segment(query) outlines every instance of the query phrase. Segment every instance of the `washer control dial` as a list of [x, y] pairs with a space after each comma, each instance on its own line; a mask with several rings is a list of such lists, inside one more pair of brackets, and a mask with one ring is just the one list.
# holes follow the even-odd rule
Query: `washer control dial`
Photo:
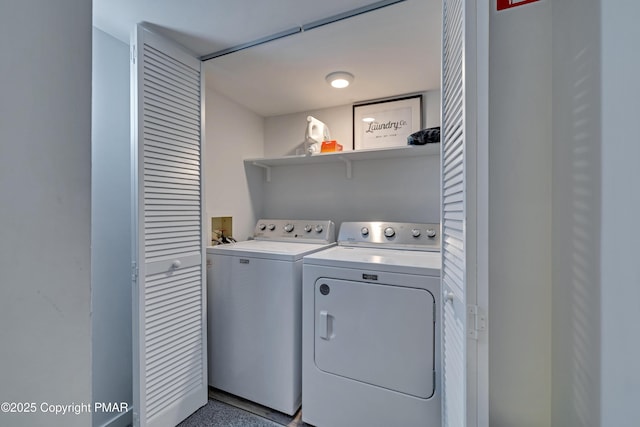
[[312, 228], [311, 225], [305, 225], [304, 230], [304, 231], [308, 233], [311, 232]]
[[276, 227], [275, 224], [269, 224], [268, 227], [269, 230], [271, 231], [275, 230]]
[[259, 230], [264, 231], [266, 229], [266, 225], [264, 223], [260, 223], [258, 226]]
[[436, 230], [431, 228], [426, 230], [426, 233], [429, 238], [434, 238], [436, 235]]
[[369, 229], [367, 227], [363, 227], [362, 226], [361, 231], [362, 236], [368, 236], [369, 234]]
[[284, 227], [284, 231], [288, 233], [292, 232], [294, 229], [294, 225], [290, 223], [287, 223]]
[[395, 234], [395, 230], [391, 227], [386, 227], [384, 231], [384, 235], [388, 238], [390, 238], [394, 236]]
[[315, 226], [315, 230], [318, 234], [319, 233], [323, 232], [324, 228], [321, 224], [319, 224]]
[[416, 228], [413, 228], [411, 232], [413, 237], [418, 237], [422, 234], [421, 233], [420, 229]]

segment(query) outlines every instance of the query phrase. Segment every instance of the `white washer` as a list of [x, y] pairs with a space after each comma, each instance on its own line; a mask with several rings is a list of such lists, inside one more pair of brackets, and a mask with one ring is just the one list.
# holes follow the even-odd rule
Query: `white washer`
[[337, 246], [305, 257], [303, 267], [303, 391], [302, 420], [317, 427], [417, 425], [426, 426], [440, 426], [440, 301], [440, 253], [439, 224], [364, 222], [346, 222], [341, 225]]
[[330, 221], [259, 220], [254, 231], [254, 240], [207, 248], [208, 280], [208, 309], [209, 385], [293, 416], [301, 404], [301, 337], [302, 257], [335, 245], [335, 225]]

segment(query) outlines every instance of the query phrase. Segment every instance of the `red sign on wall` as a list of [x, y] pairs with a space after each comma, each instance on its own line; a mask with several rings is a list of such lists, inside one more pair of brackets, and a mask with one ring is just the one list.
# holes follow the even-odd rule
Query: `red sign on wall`
[[531, 3], [536, 2], [541, 0], [497, 0], [497, 11], [499, 11]]

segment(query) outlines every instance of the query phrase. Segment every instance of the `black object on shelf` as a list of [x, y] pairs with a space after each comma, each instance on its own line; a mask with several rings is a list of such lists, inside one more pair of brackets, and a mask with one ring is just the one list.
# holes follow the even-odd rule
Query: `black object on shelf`
[[421, 130], [412, 134], [407, 137], [407, 145], [423, 145], [431, 143], [440, 143], [440, 127], [434, 127]]

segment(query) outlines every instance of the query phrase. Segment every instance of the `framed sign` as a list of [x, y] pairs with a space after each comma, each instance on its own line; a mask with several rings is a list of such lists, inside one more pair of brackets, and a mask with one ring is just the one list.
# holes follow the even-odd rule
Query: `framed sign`
[[414, 96], [353, 105], [353, 150], [387, 148], [407, 145], [407, 136], [422, 128], [422, 95]]
[[499, 11], [519, 6], [539, 1], [541, 0], [497, 0], [497, 11]]

